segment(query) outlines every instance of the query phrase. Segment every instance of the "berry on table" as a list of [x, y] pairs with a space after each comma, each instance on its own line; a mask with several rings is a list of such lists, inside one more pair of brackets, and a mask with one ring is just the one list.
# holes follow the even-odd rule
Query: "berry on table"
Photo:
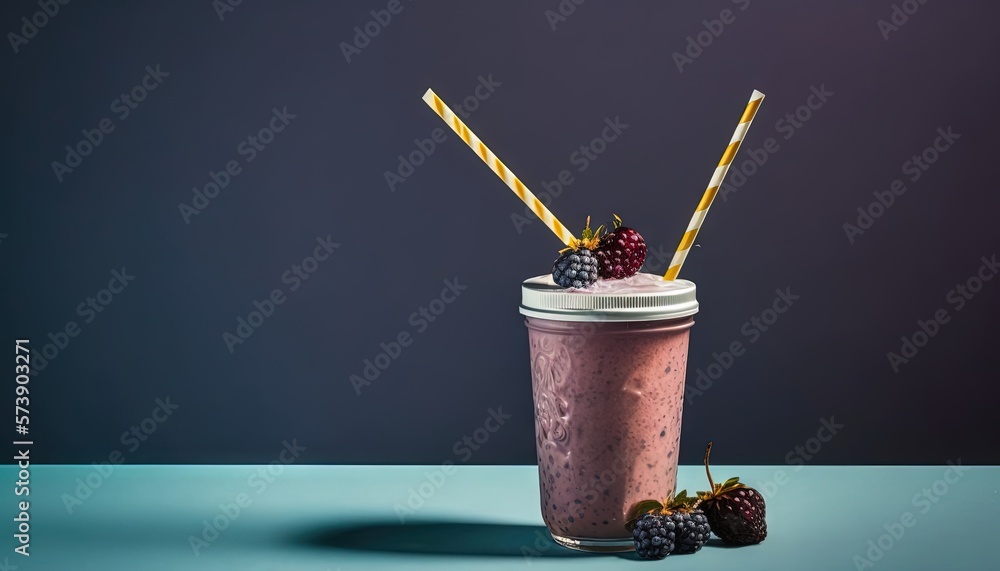
[[677, 525], [677, 540], [674, 553], [681, 554], [696, 553], [707, 543], [711, 533], [711, 529], [707, 517], [701, 509], [693, 509], [689, 512], [675, 512], [671, 517]]
[[639, 557], [647, 559], [662, 559], [666, 557], [674, 550], [676, 538], [675, 530], [676, 524], [657, 514], [645, 514], [636, 521], [632, 530], [634, 546]]
[[739, 477], [733, 477], [721, 484], [714, 483], [709, 468], [709, 456], [713, 444], [709, 441], [705, 454], [704, 462], [711, 489], [705, 492], [697, 492], [701, 502], [700, 506], [705, 514], [713, 532], [725, 542], [734, 545], [750, 545], [762, 542], [767, 535], [765, 500], [758, 491], [739, 482]]
[[[636, 552], [641, 558], [661, 559], [670, 553], [681, 554], [695, 553], [706, 544], [711, 531], [706, 516], [698, 507], [699, 499], [695, 497], [687, 497], [687, 490], [683, 490], [674, 497], [663, 503], [655, 500], [644, 500], [635, 504], [626, 516], [628, 522], [627, 527], [631, 529]], [[670, 549], [664, 552], [662, 548], [668, 545]], [[654, 541], [658, 537], [665, 538]]]

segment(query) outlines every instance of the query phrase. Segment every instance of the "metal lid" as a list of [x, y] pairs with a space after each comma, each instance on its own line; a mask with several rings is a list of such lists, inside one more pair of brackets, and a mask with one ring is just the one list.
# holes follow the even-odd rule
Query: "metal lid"
[[590, 289], [566, 289], [556, 285], [549, 274], [525, 280], [522, 284], [522, 301], [519, 312], [527, 316], [560, 321], [607, 321], [612, 322], [647, 321], [682, 318], [695, 314], [700, 307], [696, 299], [696, 287], [694, 283], [686, 280], [664, 281], [661, 276], [641, 273], [623, 280], [600, 280]]

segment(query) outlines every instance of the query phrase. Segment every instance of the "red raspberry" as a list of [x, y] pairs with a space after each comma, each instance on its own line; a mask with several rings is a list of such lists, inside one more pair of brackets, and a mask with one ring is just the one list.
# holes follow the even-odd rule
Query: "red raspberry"
[[599, 263], [599, 276], [604, 279], [619, 279], [629, 277], [636, 274], [642, 266], [646, 256], [647, 248], [643, 238], [636, 230], [622, 226], [621, 218], [615, 213], [614, 218], [614, 229], [602, 237], [599, 245], [594, 253]]

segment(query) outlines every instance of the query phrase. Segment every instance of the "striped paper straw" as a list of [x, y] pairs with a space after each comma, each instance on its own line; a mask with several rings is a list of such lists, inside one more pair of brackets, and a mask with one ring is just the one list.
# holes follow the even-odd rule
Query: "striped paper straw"
[[668, 268], [663, 279], [669, 281], [675, 280], [679, 272], [713, 201], [762, 101], [765, 95], [758, 90], [754, 90], [737, 127], [709, 183]]
[[439, 115], [486, 164], [489, 168], [501, 178], [507, 185], [550, 230], [567, 246], [572, 246], [576, 239], [572, 234], [549, 210], [497, 157], [452, 111], [432, 90], [428, 89], [422, 99]]

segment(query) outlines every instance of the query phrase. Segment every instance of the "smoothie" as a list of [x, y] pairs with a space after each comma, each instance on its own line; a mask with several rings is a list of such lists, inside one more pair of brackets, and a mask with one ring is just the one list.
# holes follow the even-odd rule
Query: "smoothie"
[[603, 281], [589, 290], [565, 290], [552, 285], [548, 275], [524, 282], [521, 312], [527, 316], [536, 425], [536, 440], [543, 519], [556, 541], [566, 546], [593, 551], [632, 550], [632, 541], [623, 519], [630, 506], [641, 499], [662, 498], [675, 491], [689, 331], [697, 308], [694, 283], [681, 280], [666, 283], [658, 276], [639, 274], [629, 279]]

